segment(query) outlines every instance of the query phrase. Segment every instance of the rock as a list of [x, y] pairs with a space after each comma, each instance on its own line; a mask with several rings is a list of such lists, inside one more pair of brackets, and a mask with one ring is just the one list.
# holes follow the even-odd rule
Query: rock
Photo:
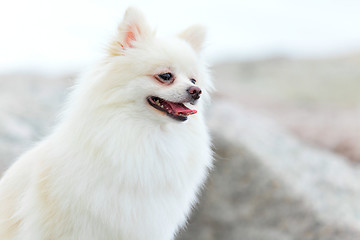
[[284, 240], [296, 239], [301, 240], [331, 240], [344, 239], [349, 240], [360, 239], [360, 204], [359, 170], [347, 164], [341, 157], [325, 151], [310, 147], [288, 135], [285, 131], [274, 123], [260, 115], [248, 112], [226, 101], [218, 101], [211, 106], [212, 111], [209, 121], [215, 139], [214, 144], [216, 152], [216, 166], [207, 184], [199, 205], [191, 220], [188, 228], [180, 234], [179, 239], [199, 239], [203, 240], [222, 239], [242, 239], [261, 240], [265, 239]]

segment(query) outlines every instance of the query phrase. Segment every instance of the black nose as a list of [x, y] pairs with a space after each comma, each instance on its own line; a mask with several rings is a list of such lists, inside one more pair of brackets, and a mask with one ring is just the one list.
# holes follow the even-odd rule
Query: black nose
[[200, 98], [200, 95], [202, 92], [200, 88], [195, 86], [192, 86], [188, 89], [187, 90], [188, 92], [194, 100], [196, 100]]

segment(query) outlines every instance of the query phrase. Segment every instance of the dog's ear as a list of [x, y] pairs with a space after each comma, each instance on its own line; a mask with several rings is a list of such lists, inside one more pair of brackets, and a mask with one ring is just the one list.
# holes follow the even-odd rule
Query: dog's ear
[[194, 25], [192, 26], [191, 26], [181, 33], [180, 32], [179, 37], [187, 41], [192, 47], [196, 52], [200, 52], [203, 46], [205, 40], [206, 34], [206, 29], [204, 26], [200, 25]]
[[111, 55], [122, 55], [123, 51], [129, 48], [135, 47], [136, 43], [137, 42], [148, 38], [152, 35], [151, 30], [144, 16], [141, 11], [133, 7], [129, 7], [126, 12], [122, 21], [118, 27], [116, 36], [112, 43], [111, 43], [109, 51]]

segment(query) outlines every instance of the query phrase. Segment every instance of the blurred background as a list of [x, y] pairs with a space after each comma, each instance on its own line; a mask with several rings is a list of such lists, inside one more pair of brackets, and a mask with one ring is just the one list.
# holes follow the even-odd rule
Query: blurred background
[[193, 214], [188, 227], [178, 235], [178, 239], [252, 239], [256, 240], [307, 239], [360, 239], [360, 117], [360, 2], [355, 0], [252, 0], [194, 1], [186, 0], [175, 2], [160, 0], [147, 1], [93, 0], [15, 0], [0, 2], [0, 172], [4, 171], [19, 155], [48, 133], [56, 120], [56, 116], [76, 76], [100, 59], [108, 42], [127, 7], [136, 6], [143, 10], [150, 24], [156, 27], [158, 34], [173, 35], [195, 22], [208, 27], [208, 38], [204, 55], [210, 64], [217, 90], [208, 114], [208, 122], [214, 138], [214, 149], [216, 153], [216, 165], [204, 190], [200, 203]]

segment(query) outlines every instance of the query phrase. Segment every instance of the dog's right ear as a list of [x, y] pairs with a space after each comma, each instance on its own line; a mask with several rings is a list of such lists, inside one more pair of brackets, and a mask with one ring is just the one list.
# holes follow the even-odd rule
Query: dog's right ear
[[128, 48], [136, 47], [136, 43], [143, 40], [148, 38], [152, 36], [151, 30], [142, 12], [135, 8], [129, 7], [126, 12], [123, 20], [119, 25], [117, 31], [115, 39], [111, 42], [109, 50], [110, 55], [117, 56], [122, 55], [124, 51]]

